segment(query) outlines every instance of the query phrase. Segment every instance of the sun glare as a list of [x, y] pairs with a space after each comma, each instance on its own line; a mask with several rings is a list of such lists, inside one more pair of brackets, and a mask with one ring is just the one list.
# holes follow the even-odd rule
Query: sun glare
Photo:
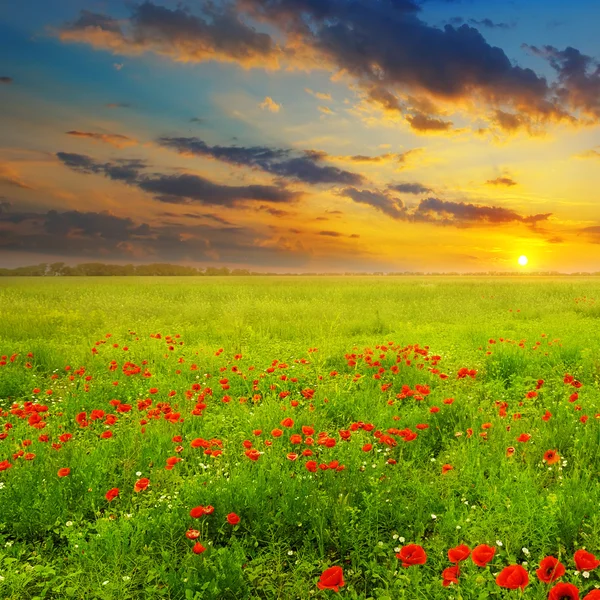
[[522, 255], [518, 258], [518, 264], [522, 266], [523, 266], [527, 265], [528, 261], [528, 259], [526, 256]]

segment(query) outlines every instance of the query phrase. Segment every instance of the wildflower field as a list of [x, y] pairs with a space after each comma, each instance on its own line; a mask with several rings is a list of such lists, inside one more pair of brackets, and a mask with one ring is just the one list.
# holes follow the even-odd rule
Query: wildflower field
[[342, 598], [484, 600], [506, 598], [599, 600], [600, 591], [600, 281], [593, 278], [287, 278], [65, 278], [0, 279], [0, 599], [66, 598], [208, 600]]

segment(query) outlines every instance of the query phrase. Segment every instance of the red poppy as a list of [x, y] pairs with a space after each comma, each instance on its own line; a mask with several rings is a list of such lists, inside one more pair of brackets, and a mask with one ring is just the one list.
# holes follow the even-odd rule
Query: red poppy
[[523, 443], [528, 442], [531, 437], [531, 435], [526, 433], [522, 433], [517, 439], [518, 442], [522, 442]]
[[4, 471], [12, 467], [12, 464], [7, 460], [3, 460], [5, 461], [0, 461], [0, 472], [3, 471]]
[[336, 592], [339, 592], [339, 588], [344, 586], [345, 584], [343, 577], [343, 569], [338, 566], [334, 566], [327, 569], [323, 572], [317, 585], [320, 590], [330, 589]]
[[480, 567], [485, 567], [493, 558], [497, 548], [482, 544], [475, 547], [472, 551], [471, 557], [473, 562]]
[[496, 582], [498, 586], [510, 589], [519, 589], [523, 590], [528, 585], [529, 581], [528, 573], [521, 565], [511, 565], [503, 569], [496, 578]]
[[293, 427], [294, 423], [293, 419], [289, 417], [286, 417], [281, 423], [282, 426], [288, 428], [289, 428]]
[[446, 568], [442, 573], [443, 580], [442, 583], [444, 587], [448, 587], [452, 583], [458, 584], [458, 578], [460, 573], [459, 566], [458, 565]]
[[469, 547], [463, 544], [450, 549], [448, 552], [448, 557], [451, 563], [458, 563], [468, 558], [471, 552]]
[[134, 486], [134, 492], [138, 492], [146, 490], [150, 482], [148, 478], [142, 478], [138, 480], [137, 480]]
[[511, 457], [515, 452], [516, 451], [514, 447], [511, 446], [506, 449], [506, 455], [507, 457]]
[[314, 434], [314, 428], [309, 426], [302, 426], [302, 433], [305, 435], [310, 436]]
[[452, 465], [448, 464], [444, 464], [442, 467], [442, 474], [444, 474], [449, 471], [454, 469], [454, 467]]
[[565, 573], [565, 568], [563, 564], [559, 562], [554, 556], [547, 556], [540, 563], [540, 568], [535, 572], [540, 580], [546, 583], [550, 583], [562, 577]]
[[203, 516], [205, 514], [203, 506], [199, 506], [192, 508], [189, 513], [192, 518], [199, 518]]
[[317, 468], [317, 462], [313, 460], [309, 461], [307, 461], [305, 465], [306, 469], [313, 473], [316, 472]]
[[70, 468], [62, 468], [58, 470], [58, 477], [65, 477], [69, 475], [70, 473]]
[[227, 520], [230, 525], [234, 526], [238, 524], [240, 520], [240, 518], [237, 514], [232, 512], [227, 515]]
[[426, 564], [427, 556], [424, 550], [420, 545], [414, 544], [410, 544], [401, 548], [400, 552], [396, 554], [396, 558], [402, 561], [402, 567], [408, 567], [414, 565]]
[[579, 600], [579, 592], [578, 588], [574, 585], [570, 583], [558, 583], [551, 589], [549, 593], [548, 600]]
[[365, 452], [369, 452], [372, 448], [372, 444], [365, 444], [362, 448], [363, 451]]
[[585, 600], [600, 600], [600, 589], [595, 589], [591, 591], [582, 599]]
[[548, 465], [552, 465], [555, 464], [560, 461], [560, 457], [556, 451], [554, 450], [549, 450], [545, 452], [543, 459]]
[[188, 539], [193, 540], [197, 539], [200, 535], [200, 531], [193, 529], [189, 529], [185, 534]]
[[196, 542], [192, 549], [192, 552], [196, 554], [200, 554], [204, 552], [206, 549], [200, 542]]
[[288, 453], [286, 456], [288, 460], [293, 461], [297, 460], [298, 456], [298, 454], [296, 453]]
[[277, 428], [272, 430], [271, 435], [274, 437], [281, 437], [283, 433], [284, 432], [280, 429]]
[[100, 434], [100, 438], [104, 439], [108, 439], [112, 437], [113, 436], [113, 432], [109, 430], [105, 431]]
[[208, 505], [204, 507], [204, 514], [210, 515], [211, 514], [214, 512], [214, 506], [210, 505]]
[[293, 444], [298, 444], [302, 443], [302, 436], [299, 434], [294, 434], [290, 436], [290, 442]]
[[253, 461], [257, 461], [260, 457], [260, 453], [259, 451], [255, 449], [250, 449], [252, 450], [247, 450], [246, 449], [245, 454], [249, 459]]
[[119, 489], [117, 488], [111, 488], [105, 495], [106, 500], [110, 502], [111, 501], [119, 495]]
[[576, 551], [574, 555], [574, 561], [576, 565], [578, 571], [590, 571], [595, 569], [600, 565], [600, 561], [591, 553], [585, 550], [581, 549]]

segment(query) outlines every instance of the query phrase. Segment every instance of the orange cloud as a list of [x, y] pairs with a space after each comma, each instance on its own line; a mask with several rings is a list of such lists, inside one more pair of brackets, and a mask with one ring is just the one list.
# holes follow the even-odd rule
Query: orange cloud
[[138, 144], [137, 140], [121, 134], [108, 134], [89, 132], [85, 132], [74, 130], [65, 132], [68, 134], [75, 137], [88, 138], [97, 141], [110, 144], [118, 148], [124, 148]]
[[279, 112], [281, 108], [281, 105], [274, 101], [271, 97], [267, 96], [262, 103], [259, 104], [260, 108], [264, 110], [268, 110], [275, 113]]

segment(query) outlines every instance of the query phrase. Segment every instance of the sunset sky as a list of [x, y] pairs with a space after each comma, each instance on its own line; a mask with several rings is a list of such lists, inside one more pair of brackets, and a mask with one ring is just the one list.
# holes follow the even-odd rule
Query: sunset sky
[[[49, 262], [173, 263], [290, 272], [323, 271], [600, 271], [600, 43], [596, 32], [600, 8], [595, 0], [247, 0], [213, 0], [125, 2], [121, 0], [26, 0], [0, 3], [0, 267]], [[520, 254], [530, 258], [527, 268], [516, 264]]]

